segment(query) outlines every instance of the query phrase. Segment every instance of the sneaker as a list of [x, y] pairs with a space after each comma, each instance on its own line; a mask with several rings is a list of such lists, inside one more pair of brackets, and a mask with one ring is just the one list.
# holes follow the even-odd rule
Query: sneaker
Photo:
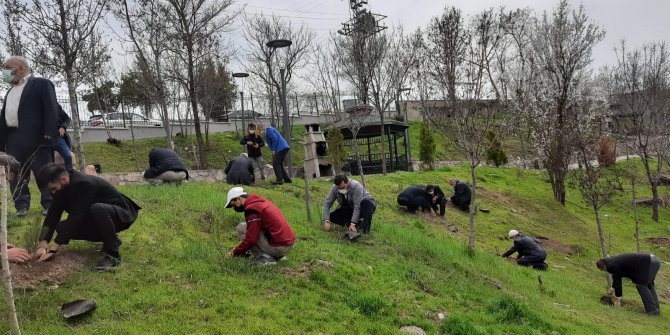
[[44, 216], [47, 216], [48, 214], [48, 209], [44, 209], [42, 212], [43, 217]]
[[108, 271], [112, 270], [117, 267], [120, 263], [120, 259], [107, 255], [105, 255], [102, 260], [95, 265], [94, 268], [97, 271]]
[[276, 260], [271, 256], [267, 254], [263, 254], [259, 256], [258, 256], [255, 261], [255, 264], [261, 266], [271, 265], [275, 265], [276, 264]]
[[27, 216], [28, 212], [28, 209], [26, 208], [21, 208], [16, 211], [16, 216], [20, 218], [23, 217]]
[[280, 262], [284, 262], [288, 260], [289, 259], [285, 256], [283, 256], [276, 261]]

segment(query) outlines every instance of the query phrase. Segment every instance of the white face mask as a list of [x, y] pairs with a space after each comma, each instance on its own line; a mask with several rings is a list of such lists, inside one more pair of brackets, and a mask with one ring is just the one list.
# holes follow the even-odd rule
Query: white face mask
[[255, 130], [249, 130], [249, 134], [253, 134], [252, 135], [256, 133]]
[[7, 83], [11, 83], [13, 80], [15, 76], [11, 73], [15, 70], [9, 69], [2, 69], [2, 80]]
[[338, 192], [341, 194], [346, 195], [348, 191], [347, 189], [338, 189]]
[[431, 191], [427, 193], [430, 195], [433, 195], [434, 193], [435, 192]]

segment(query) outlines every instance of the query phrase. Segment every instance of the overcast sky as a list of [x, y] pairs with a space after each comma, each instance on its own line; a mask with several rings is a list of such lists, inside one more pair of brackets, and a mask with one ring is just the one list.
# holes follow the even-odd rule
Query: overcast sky
[[[657, 41], [670, 41], [670, 0], [569, 0], [573, 8], [583, 4], [589, 17], [606, 30], [606, 37], [595, 49], [593, 55], [595, 67], [615, 62], [613, 47], [624, 37], [632, 47], [648, 42]], [[456, 1], [432, 0], [368, 0], [368, 8], [375, 13], [386, 15], [387, 26], [402, 24], [408, 32], [420, 27], [424, 28], [431, 18], [442, 13], [445, 7], [453, 5], [462, 10], [468, 16], [487, 8], [504, 6], [508, 9], [529, 7], [539, 14], [545, 11], [551, 11], [557, 4], [559, 0], [478, 0]], [[317, 33], [317, 43], [327, 40], [329, 33], [340, 28], [340, 24], [349, 18], [349, 0], [248, 0], [235, 2], [237, 7], [246, 4], [245, 11], [249, 14], [275, 14], [291, 20], [297, 26], [303, 22]], [[238, 31], [233, 33], [233, 45], [241, 43]]]

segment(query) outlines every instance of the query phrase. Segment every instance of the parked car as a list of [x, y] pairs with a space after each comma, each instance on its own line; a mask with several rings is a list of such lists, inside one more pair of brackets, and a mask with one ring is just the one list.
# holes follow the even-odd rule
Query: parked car
[[110, 127], [118, 127], [129, 126], [132, 120], [132, 125], [139, 125], [162, 126], [162, 121], [155, 119], [151, 119], [139, 114], [135, 113], [129, 113], [114, 112], [101, 115], [94, 115], [89, 118], [87, 125], [92, 126], [101, 126], [104, 124]]

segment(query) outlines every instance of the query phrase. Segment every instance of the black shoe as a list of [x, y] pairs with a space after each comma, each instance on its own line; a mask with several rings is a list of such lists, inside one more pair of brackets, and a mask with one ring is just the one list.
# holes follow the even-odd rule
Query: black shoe
[[94, 270], [99, 271], [108, 271], [112, 270], [117, 267], [120, 263], [120, 259], [118, 258], [107, 255], [105, 255], [102, 260], [97, 263], [94, 267]]
[[27, 216], [28, 212], [28, 209], [26, 208], [21, 208], [16, 211], [16, 216], [20, 218], [23, 217]]
[[292, 180], [290, 179], [286, 180], [283, 181], [286, 183], [292, 183]]
[[271, 183], [274, 185], [281, 185], [285, 183], [282, 181], [275, 181]]

